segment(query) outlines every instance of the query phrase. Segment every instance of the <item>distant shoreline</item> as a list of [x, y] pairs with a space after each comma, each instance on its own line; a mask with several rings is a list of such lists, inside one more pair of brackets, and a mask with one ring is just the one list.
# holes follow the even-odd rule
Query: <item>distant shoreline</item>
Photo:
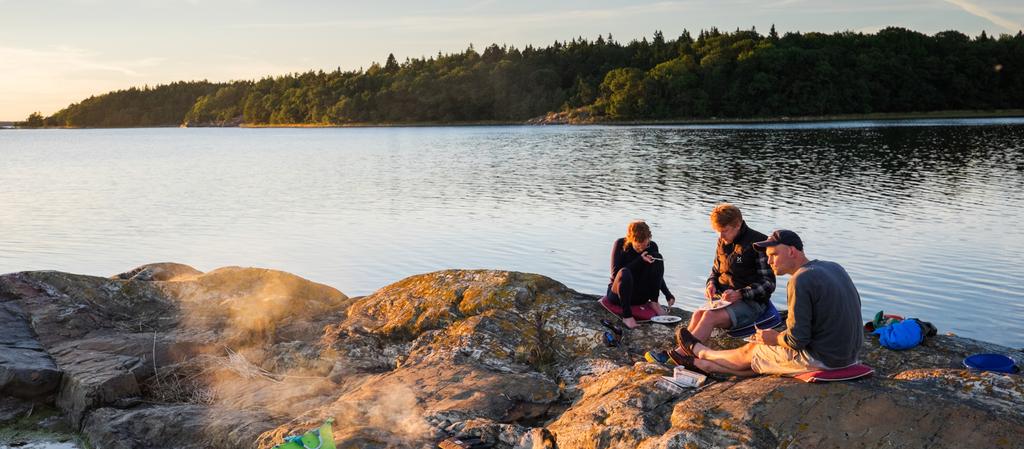
[[65, 127], [19, 128], [13, 129], [118, 129], [186, 127], [191, 128], [358, 128], [401, 127], [522, 126], [544, 126], [557, 125], [580, 126], [638, 126], [661, 125], [770, 124], [879, 120], [948, 119], [975, 118], [1001, 118], [1024, 117], [1024, 109], [1007, 109], [1005, 110], [962, 110], [896, 113], [845, 114], [816, 116], [737, 118], [676, 119], [616, 120], [598, 120], [574, 123], [544, 123], [529, 123], [525, 121], [476, 121], [452, 122], [372, 122], [341, 124], [243, 124], [236, 126], [187, 126], [175, 125], [132, 127]]
[[964, 110], [898, 113], [879, 113], [814, 116], [749, 118], [670, 119], [620, 120], [602, 120], [580, 123], [528, 123], [524, 121], [493, 121], [382, 123], [323, 124], [265, 125], [241, 124], [240, 128], [362, 128], [385, 127], [432, 127], [455, 126], [546, 126], [557, 125], [580, 126], [627, 126], [672, 125], [737, 124], [803, 123], [872, 120], [948, 119], [965, 118], [993, 118], [1024, 117], [1024, 109], [1011, 109], [1009, 110]]
[[979, 118], [999, 118], [1024, 117], [1024, 109], [1012, 109], [1010, 110], [964, 110], [897, 113], [842, 114], [836, 115], [756, 118], [738, 119], [724, 119], [662, 120], [649, 120], [600, 122], [594, 124], [617, 125], [673, 125], [718, 124], [802, 123], [848, 121], [885, 120], [940, 119]]

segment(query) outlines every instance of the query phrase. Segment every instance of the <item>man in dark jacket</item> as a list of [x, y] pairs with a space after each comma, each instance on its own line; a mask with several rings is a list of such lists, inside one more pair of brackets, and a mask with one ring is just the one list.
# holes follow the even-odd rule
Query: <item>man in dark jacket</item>
[[776, 285], [776, 280], [764, 253], [755, 250], [753, 243], [768, 239], [765, 235], [748, 227], [739, 209], [731, 204], [723, 203], [715, 206], [710, 215], [712, 229], [718, 234], [716, 256], [706, 284], [705, 296], [714, 307], [705, 307], [694, 312], [687, 330], [702, 341], [707, 341], [714, 328], [737, 328], [751, 325], [766, 309]]

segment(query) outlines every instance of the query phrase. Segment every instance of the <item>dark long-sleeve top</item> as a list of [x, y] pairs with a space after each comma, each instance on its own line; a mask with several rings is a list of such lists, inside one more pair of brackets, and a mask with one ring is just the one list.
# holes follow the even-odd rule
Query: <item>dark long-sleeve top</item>
[[756, 301], [762, 303], [767, 303], [775, 289], [776, 283], [776, 278], [769, 264], [766, 252], [755, 250], [753, 243], [766, 240], [767, 236], [750, 228], [743, 222], [740, 230], [732, 243], [726, 243], [720, 238], [717, 243], [716, 254], [710, 274], [706, 282], [714, 285], [719, 292], [726, 289], [734, 289], [740, 292], [744, 300]]
[[[614, 281], [617, 274], [622, 268], [629, 268], [633, 272], [643, 269], [643, 265], [648, 265], [641, 256], [631, 245], [627, 248], [623, 249], [625, 238], [620, 238], [615, 241], [612, 249], [610, 283]], [[668, 289], [663, 277], [659, 289], [666, 298], [675, 298]], [[652, 240], [646, 250], [647, 253], [655, 253], [660, 254], [657, 244]]]
[[827, 261], [813, 260], [799, 268], [789, 281], [787, 299], [789, 312], [787, 318], [787, 330], [780, 334], [779, 343], [795, 350], [806, 350], [830, 368], [841, 368], [856, 362], [863, 342], [863, 333], [860, 296], [849, 275], [839, 264]]

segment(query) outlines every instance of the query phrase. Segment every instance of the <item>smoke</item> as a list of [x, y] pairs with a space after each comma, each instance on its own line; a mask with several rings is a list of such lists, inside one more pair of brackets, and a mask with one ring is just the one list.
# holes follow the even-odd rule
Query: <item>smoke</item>
[[161, 376], [150, 390], [171, 389], [170, 381], [178, 380], [194, 391], [175, 392], [181, 399], [204, 398], [204, 403], [236, 409], [255, 409], [279, 419], [289, 420], [332, 403], [341, 393], [338, 386], [327, 380], [335, 361], [323, 357], [319, 341], [325, 325], [339, 321], [349, 302], [348, 297], [336, 289], [283, 272], [263, 269], [229, 267], [177, 282], [165, 282], [160, 285], [169, 296], [177, 298], [181, 312], [177, 333], [207, 342], [204, 350], [174, 367], [163, 367]]
[[198, 277], [194, 281], [166, 284], [182, 302], [184, 327], [195, 329], [206, 329], [218, 333], [224, 343], [236, 350], [247, 347], [264, 346], [286, 340], [308, 341], [319, 337], [323, 327], [315, 325], [329, 316], [342, 314], [348, 303], [347, 296], [328, 286], [314, 283], [291, 274], [272, 270], [230, 267], [219, 269]]
[[332, 416], [335, 421], [335, 438], [342, 447], [380, 446], [409, 448], [412, 441], [426, 444], [434, 429], [427, 423], [414, 391], [395, 375], [369, 375], [331, 376], [336, 365], [344, 367], [347, 360], [337, 360], [332, 350], [321, 345], [325, 326], [341, 322], [351, 301], [339, 291], [283, 272], [257, 269], [223, 268], [188, 280], [163, 284], [180, 303], [182, 312], [179, 331], [203, 336], [210, 344], [204, 354], [185, 362], [191, 366], [190, 379], [200, 378], [199, 386], [209, 392], [195, 397], [211, 398], [210, 405], [238, 410], [258, 410], [271, 416], [280, 426], [261, 435], [258, 442], [259, 447], [273, 447], [285, 436], [301, 434]]
[[370, 393], [366, 392], [369, 383], [353, 395], [344, 397], [333, 404], [331, 408], [339, 425], [354, 428], [364, 427], [382, 429], [402, 440], [409, 441], [421, 440], [430, 435], [431, 427], [424, 418], [415, 393], [407, 386], [388, 383], [383, 388], [370, 388]]

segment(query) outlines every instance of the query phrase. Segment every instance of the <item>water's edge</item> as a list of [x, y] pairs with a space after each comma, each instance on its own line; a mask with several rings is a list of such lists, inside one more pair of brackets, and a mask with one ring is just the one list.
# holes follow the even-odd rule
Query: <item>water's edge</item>
[[[205, 128], [346, 128], [436, 127], [524, 126], [564, 125], [583, 126], [639, 126], [712, 125], [776, 125], [810, 123], [823, 123], [877, 121], [897, 121], [963, 119], [1024, 118], [1024, 109], [1009, 109], [1007, 110], [957, 110], [924, 112], [851, 114], [812, 116], [785, 116], [742, 118], [714, 118], [698, 119], [692, 118], [629, 120], [617, 120], [605, 119], [584, 121], [562, 120], [548, 120], [543, 116], [525, 121], [389, 122], [368, 122], [341, 124], [245, 124], [228, 126], [182, 125], [149, 126], [141, 127], [47, 127], [34, 129], [114, 129]], [[11, 128], [0, 127], [0, 129], [24, 129], [15, 127]]]

